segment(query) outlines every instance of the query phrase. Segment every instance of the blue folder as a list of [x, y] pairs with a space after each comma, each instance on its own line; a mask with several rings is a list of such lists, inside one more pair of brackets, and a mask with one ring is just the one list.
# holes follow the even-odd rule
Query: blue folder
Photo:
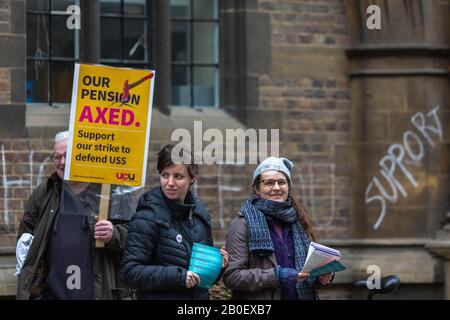
[[190, 261], [189, 270], [197, 274], [200, 278], [200, 284], [197, 286], [208, 289], [213, 285], [217, 278], [220, 273], [222, 265], [222, 257], [220, 253], [220, 249], [213, 247], [196, 243], [194, 243], [191, 257]]
[[336, 260], [333, 261], [323, 266], [317, 268], [313, 270], [308, 274], [313, 277], [318, 277], [327, 274], [335, 272], [338, 272], [346, 269], [346, 268], [343, 264]]

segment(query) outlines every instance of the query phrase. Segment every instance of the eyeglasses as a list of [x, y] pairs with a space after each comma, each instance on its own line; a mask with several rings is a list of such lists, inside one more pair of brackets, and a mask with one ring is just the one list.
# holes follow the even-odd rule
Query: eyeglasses
[[67, 159], [66, 158], [66, 153], [63, 154], [55, 153], [53, 155], [53, 160], [56, 162], [60, 162], [62, 159], [63, 158]]
[[261, 184], [262, 183], [264, 187], [268, 188], [272, 188], [275, 186], [276, 182], [280, 188], [287, 187], [288, 185], [288, 183], [286, 179], [272, 180], [274, 179], [263, 179], [265, 180], [261, 180]]

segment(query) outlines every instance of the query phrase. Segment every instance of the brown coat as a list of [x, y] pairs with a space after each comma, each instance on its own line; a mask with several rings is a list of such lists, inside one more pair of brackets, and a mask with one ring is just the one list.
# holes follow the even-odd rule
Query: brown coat
[[[62, 181], [55, 172], [49, 179], [37, 187], [30, 197], [26, 206], [24, 215], [19, 227], [18, 238], [24, 233], [30, 233], [34, 235], [34, 239], [26, 258], [18, 279], [17, 296], [17, 300], [24, 300], [33, 299], [39, 296], [45, 282], [45, 271], [46, 269], [44, 261], [52, 224], [59, 207], [59, 203], [62, 187]], [[126, 295], [124, 288], [120, 284], [118, 276], [121, 259], [121, 255], [125, 245], [127, 236], [128, 223], [115, 224], [113, 221], [113, 239], [102, 249], [94, 249], [93, 271], [94, 273], [94, 290], [96, 299], [111, 299]]]
[[223, 281], [228, 288], [232, 290], [233, 299], [244, 300], [279, 300], [281, 297], [280, 285], [275, 273], [275, 268], [277, 264], [274, 253], [268, 255], [254, 254], [249, 254], [248, 243], [248, 230], [246, 220], [240, 212], [238, 216], [232, 221], [230, 227], [226, 240], [226, 249], [229, 254], [229, 263], [223, 277]]

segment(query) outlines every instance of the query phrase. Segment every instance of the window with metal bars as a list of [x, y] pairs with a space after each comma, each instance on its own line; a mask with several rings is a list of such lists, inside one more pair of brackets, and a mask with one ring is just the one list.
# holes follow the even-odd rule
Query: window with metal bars
[[75, 1], [27, 0], [27, 7], [27, 103], [33, 103], [39, 102], [51, 104], [70, 101], [72, 82], [73, 68], [74, 62], [79, 61], [79, 56], [80, 52], [79, 47], [79, 30], [69, 30], [65, 24], [69, 15], [66, 11], [68, 6], [75, 4], [79, 5], [79, 1]]
[[100, 0], [101, 22], [101, 63], [113, 66], [122, 66], [141, 69], [150, 68], [151, 57], [151, 53], [147, 44], [151, 42], [149, 37], [151, 36], [151, 24], [150, 20], [151, 14], [150, 10], [151, 6], [151, 1], [143, 0]]
[[172, 84], [171, 93], [172, 105], [194, 107], [217, 107], [219, 103], [219, 0], [170, 0], [172, 37], [171, 42], [172, 50], [171, 54]]
[[[80, 0], [27, 0], [27, 103], [42, 103], [50, 105], [61, 103], [70, 103], [72, 91], [72, 83], [74, 62], [80, 62], [80, 30], [71, 30], [67, 28], [66, 23], [69, 16], [67, 9], [71, 4], [80, 5]], [[100, 63], [107, 65], [128, 67], [142, 69], [151, 68], [151, 53], [149, 47], [151, 31], [150, 12], [151, 0], [100, 0], [100, 21], [96, 25], [100, 30], [100, 46], [101, 50]], [[82, 12], [82, 19], [87, 17], [90, 12]]]

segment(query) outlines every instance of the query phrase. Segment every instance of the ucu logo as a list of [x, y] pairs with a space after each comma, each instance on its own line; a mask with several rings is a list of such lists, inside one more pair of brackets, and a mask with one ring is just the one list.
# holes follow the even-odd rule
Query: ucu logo
[[118, 180], [122, 180], [126, 181], [127, 180], [134, 181], [135, 179], [135, 174], [125, 173], [120, 173], [116, 172], [116, 177]]

